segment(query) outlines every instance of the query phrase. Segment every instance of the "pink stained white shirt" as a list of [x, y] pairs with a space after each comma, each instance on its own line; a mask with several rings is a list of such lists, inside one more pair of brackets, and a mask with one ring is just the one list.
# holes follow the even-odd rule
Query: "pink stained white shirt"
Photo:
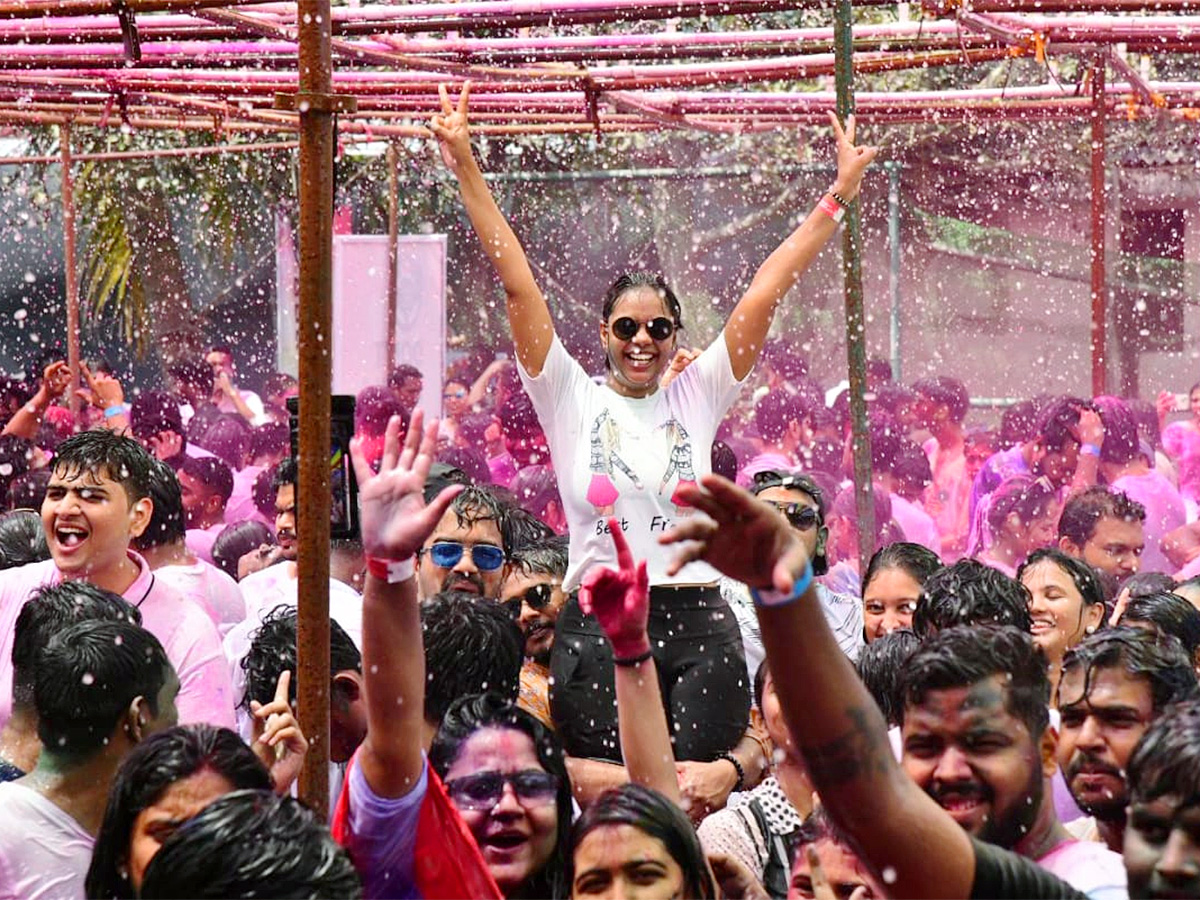
[[[234, 726], [234, 703], [228, 668], [217, 629], [203, 608], [182, 596], [164, 580], [156, 577], [142, 557], [131, 550], [128, 557], [138, 565], [139, 574], [122, 596], [140, 610], [143, 626], [158, 638], [178, 675], [181, 685], [176, 704], [181, 724], [204, 722], [227, 727]], [[16, 620], [21, 608], [39, 588], [59, 584], [64, 580], [52, 559], [6, 570], [0, 573], [0, 728], [6, 723], [11, 713], [13, 680], [12, 647]]]
[[186, 529], [185, 542], [189, 550], [203, 561], [211, 564], [213, 563], [212, 548], [218, 536], [227, 526], [224, 521], [204, 529], [196, 528]]
[[245, 602], [238, 582], [221, 570], [201, 559], [191, 566], [178, 565], [163, 566], [155, 570], [156, 576], [164, 580], [185, 597], [195, 602], [205, 610], [213, 621], [222, 637], [231, 629], [245, 619]]

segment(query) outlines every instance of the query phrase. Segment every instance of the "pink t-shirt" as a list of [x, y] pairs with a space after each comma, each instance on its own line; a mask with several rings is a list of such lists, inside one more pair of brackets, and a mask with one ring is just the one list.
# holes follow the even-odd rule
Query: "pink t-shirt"
[[190, 566], [176, 565], [164, 566], [155, 570], [156, 576], [165, 581], [185, 597], [201, 606], [213, 621], [222, 637], [233, 627], [245, 619], [245, 602], [238, 582], [216, 567], [202, 560]]
[[1128, 893], [1125, 870], [1121, 855], [1109, 850], [1104, 844], [1087, 841], [1067, 840], [1059, 844], [1047, 854], [1034, 862], [1088, 896], [1092, 900], [1128, 900]]
[[251, 465], [234, 473], [234, 489], [225, 507], [224, 520], [226, 524], [235, 524], [245, 521], [259, 521], [273, 529], [273, 520], [261, 514], [255, 505], [253, 495], [254, 482], [265, 467]]
[[[179, 678], [181, 686], [176, 702], [180, 724], [203, 722], [229, 727], [234, 725], [233, 701], [228, 668], [216, 627], [202, 607], [182, 596], [163, 579], [157, 578], [140, 555], [128, 550], [128, 557], [138, 565], [139, 574], [122, 596], [141, 611], [144, 627], [159, 639]], [[20, 609], [39, 588], [61, 583], [63, 578], [52, 559], [6, 570], [0, 578], [0, 729], [11, 715], [13, 679], [12, 656], [13, 634]]]
[[1161, 541], [1170, 532], [1186, 524], [1186, 515], [1184, 503], [1178, 491], [1165, 476], [1154, 469], [1142, 475], [1126, 475], [1114, 480], [1111, 486], [1113, 490], [1122, 491], [1145, 507], [1146, 515], [1144, 526], [1145, 547], [1141, 561], [1141, 570], [1149, 572], [1160, 572], [1170, 574], [1175, 568], [1161, 551]]
[[219, 534], [227, 527], [226, 523], [222, 522], [208, 528], [202, 529], [186, 529], [185, 542], [189, 550], [203, 561], [209, 563], [213, 563], [212, 548]]

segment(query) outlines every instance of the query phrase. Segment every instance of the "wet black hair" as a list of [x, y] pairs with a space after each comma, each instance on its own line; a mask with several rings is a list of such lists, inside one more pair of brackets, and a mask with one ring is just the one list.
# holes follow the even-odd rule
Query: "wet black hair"
[[1039, 548], [1031, 553], [1017, 570], [1017, 580], [1023, 582], [1024, 573], [1031, 567], [1043, 562], [1049, 562], [1054, 564], [1071, 578], [1082, 599], [1084, 607], [1098, 604], [1105, 605], [1106, 595], [1099, 572], [1078, 558], [1072, 557], [1057, 548]]
[[1119, 668], [1132, 678], [1144, 678], [1150, 687], [1154, 713], [1160, 713], [1171, 704], [1197, 696], [1198, 690], [1197, 675], [1192, 661], [1179, 641], [1174, 636], [1153, 632], [1139, 627], [1119, 625], [1089, 636], [1065, 653], [1061, 667], [1063, 675], [1078, 668], [1084, 671], [1084, 699], [1090, 694], [1092, 679], [1098, 670]]
[[1193, 660], [1197, 660], [1197, 650], [1200, 646], [1200, 611], [1187, 600], [1179, 595], [1165, 591], [1134, 597], [1129, 601], [1121, 618], [1120, 623], [1148, 622], [1162, 633], [1172, 635], [1181, 642], [1185, 650]]
[[377, 437], [385, 434], [388, 423], [393, 416], [407, 418], [403, 407], [391, 389], [387, 386], [372, 385], [363, 388], [356, 396], [354, 411], [354, 428], [356, 434], [364, 434]]
[[1036, 744], [1049, 723], [1050, 684], [1045, 657], [1034, 643], [1030, 634], [1006, 625], [969, 625], [946, 628], [925, 639], [910, 656], [900, 672], [897, 690], [904, 703], [900, 710], [900, 723], [904, 721], [905, 709], [922, 704], [929, 691], [968, 687], [997, 675], [1004, 675], [1006, 711], [1025, 723]]
[[437, 452], [437, 460], [466, 473], [473, 485], [480, 486], [486, 486], [491, 484], [491, 472], [484, 454], [478, 449], [470, 447], [449, 446]]
[[150, 736], [131, 751], [122, 762], [114, 778], [101, 826], [97, 836], [85, 883], [86, 896], [95, 900], [114, 898], [132, 898], [136, 896], [127, 876], [121, 874], [126, 868], [135, 820], [142, 811], [158, 802], [172, 785], [203, 770], [211, 771], [227, 779], [234, 789], [273, 790], [273, 782], [265, 766], [236, 733], [229, 729], [206, 724], [194, 724], [170, 728]]
[[150, 495], [154, 457], [134, 439], [103, 429], [85, 431], [67, 438], [59, 446], [53, 465], [54, 475], [72, 481], [89, 474], [101, 474], [120, 484], [124, 490], [131, 506]]
[[7, 493], [7, 507], [11, 510], [27, 509], [40, 510], [45, 496], [46, 488], [51, 477], [51, 472], [49, 468], [41, 468], [27, 472], [12, 479], [8, 486]]
[[176, 473], [166, 462], [155, 459], [152, 463], [152, 477], [150, 481], [150, 496], [153, 506], [150, 520], [143, 532], [131, 540], [132, 547], [139, 551], [183, 541], [186, 535], [185, 518], [181, 495], [181, 490]]
[[1033, 401], [1022, 401], [1011, 406], [1002, 413], [999, 434], [997, 439], [1000, 446], [996, 449], [1004, 449], [1021, 444], [1031, 439], [1035, 433], [1035, 426], [1037, 415], [1037, 409]]
[[423, 602], [420, 611], [426, 666], [424, 717], [431, 725], [441, 722], [452, 704], [459, 698], [488, 691], [515, 702], [519, 691], [520, 673], [524, 657], [524, 638], [507, 608], [496, 601], [457, 591], [443, 591]]
[[207, 429], [202, 437], [197, 436], [195, 442], [218, 457], [232, 469], [241, 470], [250, 447], [250, 427], [244, 419], [234, 414], [225, 414], [216, 419]]
[[1177, 796], [1183, 805], [1193, 805], [1200, 801], [1200, 700], [1193, 699], [1173, 706], [1151, 724], [1136, 746], [1126, 768], [1131, 804], [1149, 803], [1163, 796]]
[[28, 509], [7, 512], [0, 516], [0, 570], [17, 567], [28, 563], [49, 559], [51, 555], [48, 546], [40, 515]]
[[519, 506], [514, 505], [507, 508], [501, 523], [502, 541], [507, 553], [515, 554], [531, 544], [540, 544], [556, 536], [554, 530], [534, 514]]
[[602, 307], [602, 319], [607, 323], [617, 303], [625, 293], [641, 287], [649, 287], [658, 292], [676, 329], [683, 329], [681, 306], [678, 299], [661, 275], [643, 272], [622, 274], [612, 284], [606, 293]]
[[1046, 478], [1035, 478], [1025, 475], [1016, 475], [1005, 480], [992, 492], [987, 511], [987, 522], [994, 536], [999, 534], [1009, 516], [1016, 514], [1023, 529], [1032, 524], [1049, 510], [1057, 499], [1057, 492]]
[[781, 389], [767, 392], [756, 404], [754, 410], [754, 423], [761, 438], [771, 443], [778, 443], [785, 435], [789, 427], [793, 422], [801, 424], [812, 416], [806, 400]]
[[38, 734], [44, 752], [69, 765], [79, 764], [103, 749], [136, 698], [144, 697], [151, 712], [157, 716], [159, 693], [174, 670], [158, 640], [151, 632], [123, 619], [84, 619], [57, 632], [37, 657], [34, 672], [33, 699], [38, 715]]
[[1171, 576], [1161, 572], [1139, 571], [1124, 581], [1122, 588], [1129, 590], [1131, 598], [1162, 592], [1171, 592], [1178, 585]]
[[180, 436], [183, 440], [180, 450], [181, 455], [186, 448], [188, 432], [183, 423], [178, 399], [165, 391], [143, 391], [131, 403], [129, 413], [130, 431], [140, 441], [147, 441], [162, 432], [172, 432]]
[[212, 546], [213, 564], [237, 581], [238, 575], [238, 562], [242, 556], [264, 544], [274, 544], [275, 540], [270, 527], [253, 519], [229, 525], [218, 534]]
[[345, 849], [339, 846], [323, 823], [298, 800], [266, 791], [239, 790], [222, 796], [180, 825], [162, 844], [147, 866], [139, 894], [140, 898], [220, 898], [243, 897], [312, 898], [333, 897], [352, 899], [363, 896], [359, 877]]
[[1104, 437], [1101, 446], [1100, 460], [1107, 463], [1122, 464], [1135, 459], [1140, 453], [1138, 425], [1137, 420], [1128, 402], [1118, 397], [1105, 395], [1096, 397], [1091, 401], [1099, 411], [1104, 427]]
[[729, 444], [720, 440], [714, 440], [710, 453], [710, 463], [712, 473], [731, 481], [735, 481], [739, 465], [737, 455]]
[[168, 367], [168, 374], [182, 384], [190, 387], [200, 395], [207, 398], [213, 393], [214, 379], [211, 367], [202, 360], [182, 360]]
[[460, 469], [446, 463], [434, 461], [424, 487], [424, 498], [426, 503], [431, 503], [438, 494], [447, 487], [458, 485], [469, 487], [473, 486], [472, 480]]
[[0, 434], [0, 491], [6, 493], [12, 482], [30, 470], [32, 456], [34, 449], [34, 443], [27, 439], [15, 434]]
[[960, 424], [964, 420], [969, 409], [969, 394], [964, 384], [959, 380], [945, 376], [935, 376], [918, 380], [911, 386], [914, 392], [929, 398], [934, 404], [946, 406], [950, 417], [954, 422]]
[[551, 465], [536, 465], [520, 468], [510, 485], [510, 489], [521, 507], [540, 518], [544, 515], [550, 502], [555, 502], [562, 509], [562, 502], [555, 473]]
[[923, 587], [928, 578], [943, 567], [942, 561], [935, 552], [924, 546], [913, 542], [901, 541], [886, 545], [874, 553], [861, 580], [861, 590], [864, 594], [871, 581], [881, 572], [891, 569], [900, 569]]
[[280, 453], [287, 454], [290, 450], [289, 426], [284, 422], [267, 422], [253, 428], [250, 435], [249, 452], [251, 459], [266, 455], [274, 455]]
[[678, 806], [656, 791], [638, 784], [628, 783], [605, 791], [585, 809], [571, 830], [571, 858], [568, 870], [568, 889], [574, 886], [574, 853], [589, 833], [598, 828], [625, 825], [631, 826], [660, 841], [682, 871], [684, 880], [682, 896], [702, 900], [711, 900], [718, 896], [717, 887], [707, 863], [703, 848], [690, 821]]
[[202, 484], [211, 491], [221, 497], [223, 505], [227, 504], [234, 488], [234, 478], [233, 473], [228, 464], [218, 458], [212, 457], [195, 458], [187, 457], [180, 470]]
[[271, 479], [272, 497], [279, 488], [288, 485], [296, 485], [298, 481], [298, 462], [294, 456], [287, 456], [274, 467], [273, 466]]
[[911, 629], [900, 628], [884, 635], [863, 647], [855, 664], [856, 671], [890, 727], [900, 723], [903, 701], [897, 689], [900, 672], [921, 641]]
[[423, 375], [417, 367], [409, 364], [402, 364], [397, 366], [389, 375], [387, 381], [389, 386], [393, 388], [398, 388], [403, 386], [404, 381], [412, 378], [423, 379]]
[[515, 570], [529, 575], [536, 574], [546, 575], [561, 579], [565, 577], [568, 566], [568, 551], [569, 545], [567, 536], [556, 535], [540, 541], [527, 544], [513, 554], [511, 561]]
[[1080, 420], [1080, 413], [1084, 410], [1095, 410], [1094, 406], [1081, 398], [1070, 396], [1062, 396], [1052, 399], [1040, 408], [1034, 424], [1034, 436], [1045, 449], [1054, 452], [1062, 451], [1068, 443], [1076, 441], [1075, 430]]
[[922, 448], [914, 442], [902, 439], [887, 470], [898, 481], [908, 484], [918, 484], [925, 487], [933, 482], [932, 469], [927, 456]]
[[556, 797], [557, 829], [555, 848], [550, 859], [541, 871], [533, 875], [521, 889], [521, 895], [531, 897], [566, 898], [570, 893], [568, 846], [573, 810], [573, 793], [563, 751], [555, 734], [529, 713], [517, 706], [514, 694], [511, 698], [489, 692], [460, 697], [446, 711], [428, 754], [429, 764], [444, 779], [470, 737], [485, 728], [511, 729], [529, 736], [541, 767], [558, 780]]
[[119, 621], [140, 625], [142, 620], [140, 611], [118, 595], [85, 581], [67, 581], [60, 584], [41, 588], [20, 608], [13, 631], [12, 661], [13, 671], [13, 705], [32, 707], [34, 702], [34, 684], [39, 653], [50, 641], [53, 636], [80, 622], [96, 620]]
[[[279, 678], [285, 670], [293, 673], [289, 690], [289, 702], [295, 703], [298, 685], [297, 672], [297, 610], [290, 605], [280, 605], [271, 610], [262, 620], [260, 627], [252, 633], [250, 648], [240, 662], [240, 667], [245, 674], [245, 691], [238, 704], [239, 708], [249, 711], [251, 700], [264, 705], [273, 701]], [[362, 671], [361, 654], [351, 638], [335, 620], [330, 619], [330, 670], [331, 676], [343, 671]], [[337, 693], [336, 685], [331, 692]]]
[[1032, 600], [1029, 591], [1018, 581], [991, 567], [972, 559], [962, 559], [933, 573], [926, 581], [913, 614], [913, 630], [924, 640], [942, 630], [961, 625], [1011, 625], [1028, 635], [1033, 628], [1029, 608]]

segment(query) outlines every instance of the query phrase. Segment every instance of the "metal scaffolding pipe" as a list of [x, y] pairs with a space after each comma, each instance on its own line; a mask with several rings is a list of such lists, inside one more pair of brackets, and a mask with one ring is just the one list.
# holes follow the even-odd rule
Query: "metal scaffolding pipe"
[[300, 778], [299, 796], [321, 817], [328, 817], [328, 787], [330, 688], [329, 563], [331, 497], [330, 493], [332, 306], [333, 109], [330, 100], [332, 61], [330, 46], [330, 0], [308, 0], [300, 27], [298, 108], [300, 124], [299, 171], [299, 466], [296, 500], [298, 535], [298, 608], [297, 641], [298, 717], [311, 745]]
[[[842, 237], [842, 259], [845, 290], [846, 330], [853, 461], [858, 537], [859, 573], [864, 572], [875, 549], [875, 523], [871, 459], [871, 446], [866, 407], [866, 343], [861, 263], [861, 200], [856, 197], [849, 205]], [[835, 7], [835, 32], [837, 113], [843, 124], [855, 111], [852, 22], [853, 12], [850, 0], [837, 0]]]
[[76, 233], [71, 146], [71, 126], [65, 123], [58, 126], [60, 146], [61, 178], [61, 195], [63, 210], [64, 250], [64, 266], [66, 297], [67, 360], [71, 375], [72, 389], [68, 391], [68, 405], [77, 427], [82, 427], [80, 399], [73, 388], [81, 383], [80, 320], [79, 297], [76, 264]]
[[1098, 53], [1091, 67], [1091, 97], [1092, 101], [1090, 166], [1091, 170], [1091, 249], [1090, 253], [1091, 271], [1091, 376], [1093, 397], [1106, 393], [1107, 296], [1106, 273], [1106, 183], [1105, 172], [1106, 138], [1105, 91], [1106, 59]]

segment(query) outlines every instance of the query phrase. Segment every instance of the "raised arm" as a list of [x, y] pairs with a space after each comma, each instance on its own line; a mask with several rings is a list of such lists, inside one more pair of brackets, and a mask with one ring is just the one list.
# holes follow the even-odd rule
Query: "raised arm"
[[[436, 446], [437, 420], [422, 428], [422, 413], [414, 411], [403, 449], [399, 442], [400, 420], [394, 417], [388, 424], [379, 474], [374, 473], [362, 454], [357, 437], [351, 441], [351, 453], [359, 486], [363, 548], [369, 561], [363, 597], [362, 658], [368, 730], [358, 759], [371, 791], [382, 797], [402, 797], [415, 787], [423, 766], [421, 737], [424, 718], [425, 671], [418, 598], [411, 560], [462, 487], [447, 488], [427, 506], [423, 500], [423, 490]], [[395, 574], [381, 570], [381, 563]]]
[[681, 497], [712, 518], [693, 516], [659, 540], [685, 545], [673, 568], [698, 558], [761, 592], [778, 591], [786, 597], [807, 577], [808, 585], [799, 598], [757, 607], [771, 672], [789, 729], [804, 757], [823, 808], [852, 841], [891, 897], [960, 898], [970, 896], [975, 872], [974, 850], [965, 831], [900, 769], [891, 752], [884, 719], [830, 631], [811, 581], [811, 568], [803, 546], [784, 521], [767, 506], [719, 476], [703, 477], [704, 491], [694, 486], [681, 487]]
[[12, 434], [31, 440], [35, 440], [44, 415], [51, 403], [66, 390], [71, 380], [71, 374], [66, 362], [61, 360], [50, 363], [44, 370], [42, 380], [35, 395], [18, 409], [3, 428], [3, 434]]
[[472, 225], [501, 281], [506, 294], [508, 318], [518, 359], [528, 373], [535, 376], [540, 374], [553, 339], [553, 323], [548, 306], [535, 280], [525, 253], [491, 193], [471, 149], [467, 114], [469, 87], [468, 82], [463, 84], [456, 108], [451, 102], [444, 86], [439, 86], [442, 114], [433, 116], [429, 127], [438, 140], [443, 161], [458, 180], [461, 196]]
[[647, 632], [649, 589], [646, 562], [636, 564], [618, 522], [610, 518], [609, 525], [617, 555], [619, 570], [597, 566], [588, 572], [581, 586], [579, 600], [582, 611], [597, 618], [613, 649], [619, 738], [629, 780], [658, 791], [679, 805], [681, 798], [656, 666]]
[[[766, 339], [777, 305], [811, 264], [820, 250], [837, 229], [837, 224], [831, 215], [818, 206], [811, 211], [800, 226], [783, 241], [758, 269], [750, 286], [735, 307], [726, 325], [724, 333], [735, 377], [740, 380], [747, 376], [755, 363]], [[877, 154], [877, 148], [854, 146], [855, 120], [850, 116], [844, 131], [832, 111], [829, 117], [837, 140], [837, 174], [834, 184], [821, 200], [838, 208], [834, 193], [847, 203], [857, 197], [864, 171]]]

